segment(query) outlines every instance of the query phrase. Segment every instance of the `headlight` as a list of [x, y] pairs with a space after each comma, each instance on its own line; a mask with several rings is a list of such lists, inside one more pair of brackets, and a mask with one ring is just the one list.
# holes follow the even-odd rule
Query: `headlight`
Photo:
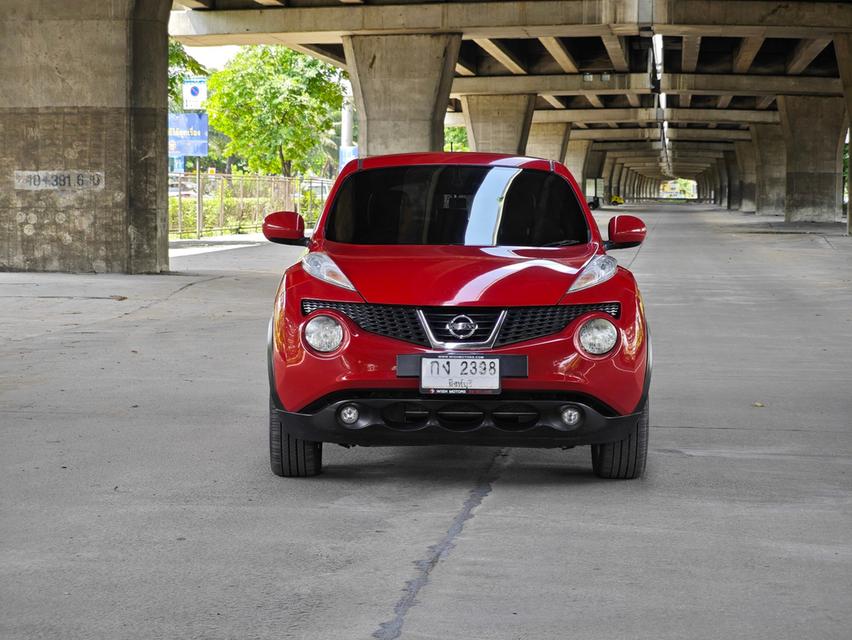
[[603, 318], [595, 318], [588, 321], [581, 326], [578, 337], [581, 347], [590, 354], [595, 355], [602, 355], [612, 350], [617, 341], [618, 335], [617, 328], [609, 321]]
[[571, 292], [581, 290], [599, 284], [608, 280], [615, 275], [617, 268], [617, 261], [613, 258], [607, 255], [597, 255], [587, 263], [571, 286], [568, 291]]
[[329, 316], [323, 315], [318, 315], [309, 320], [306, 325], [304, 331], [305, 340], [312, 348], [319, 352], [331, 352], [338, 348], [342, 342], [343, 338], [343, 329], [340, 323], [335, 319]]
[[310, 275], [318, 279], [343, 288], [349, 289], [354, 291], [355, 288], [347, 277], [331, 258], [327, 254], [320, 252], [309, 252], [302, 258], [302, 264], [305, 271]]

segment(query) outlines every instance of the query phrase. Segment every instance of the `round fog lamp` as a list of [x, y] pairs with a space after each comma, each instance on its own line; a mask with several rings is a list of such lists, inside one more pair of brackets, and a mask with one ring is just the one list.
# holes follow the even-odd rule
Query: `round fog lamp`
[[567, 426], [576, 426], [580, 422], [581, 416], [579, 409], [572, 407], [564, 407], [561, 412], [561, 418], [563, 423]]
[[617, 341], [618, 335], [617, 329], [613, 323], [603, 318], [593, 318], [581, 326], [579, 333], [579, 342], [582, 348], [588, 353], [594, 355], [602, 355], [612, 350]]
[[335, 319], [329, 316], [323, 315], [318, 315], [309, 320], [305, 326], [304, 335], [306, 342], [315, 350], [321, 352], [331, 352], [338, 348], [342, 342], [343, 338], [343, 329], [340, 323]]
[[347, 404], [342, 407], [339, 414], [340, 420], [347, 425], [351, 425], [357, 422], [360, 416], [358, 408], [353, 404]]

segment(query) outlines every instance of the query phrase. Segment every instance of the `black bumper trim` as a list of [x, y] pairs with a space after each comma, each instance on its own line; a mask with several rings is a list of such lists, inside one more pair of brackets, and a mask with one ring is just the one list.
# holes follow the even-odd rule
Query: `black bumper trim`
[[[605, 443], [623, 439], [632, 431], [641, 415], [641, 410], [629, 415], [607, 417], [584, 403], [561, 400], [516, 401], [463, 398], [421, 399], [403, 402], [398, 398], [353, 398], [336, 400], [312, 414], [290, 412], [274, 408], [285, 432], [304, 440], [363, 446], [436, 445], [443, 444], [525, 447], [556, 447]], [[499, 425], [493, 414], [501, 416], [519, 404], [533, 409], [538, 413], [539, 419], [531, 426], [507, 428]], [[467, 426], [449, 425], [438, 417], [442, 410], [447, 411], [460, 405], [474, 407], [482, 413], [482, 420]], [[387, 409], [405, 404], [427, 411], [428, 417], [415, 424], [389, 424], [385, 417]], [[358, 406], [361, 416], [355, 425], [346, 427], [338, 419], [338, 412], [342, 406], [351, 402]], [[584, 416], [580, 424], [573, 428], [565, 426], [560, 419], [561, 409], [567, 405], [578, 407]]]

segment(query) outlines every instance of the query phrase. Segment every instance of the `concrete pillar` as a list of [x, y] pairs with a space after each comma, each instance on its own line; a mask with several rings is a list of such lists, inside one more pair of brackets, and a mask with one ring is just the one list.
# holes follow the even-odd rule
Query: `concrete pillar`
[[564, 161], [570, 134], [570, 123], [537, 123], [530, 126], [525, 155], [542, 158], [562, 163]]
[[724, 160], [728, 176], [728, 208], [732, 210], [736, 210], [740, 209], [742, 198], [740, 173], [737, 162], [735, 151], [724, 151]]
[[758, 215], [783, 215], [785, 208], [786, 184], [786, 149], [783, 133], [780, 125], [772, 124], [751, 125], [751, 130], [756, 160], [757, 188], [756, 206]]
[[631, 170], [629, 189], [629, 195], [631, 200], [635, 202], [638, 197], [638, 183], [640, 176], [635, 171]]
[[729, 179], [727, 171], [727, 166], [723, 158], [717, 158], [715, 164], [715, 168], [718, 178], [718, 185], [717, 204], [725, 209], [729, 208]]
[[605, 152], [591, 150], [587, 155], [584, 171], [585, 179], [596, 179], [602, 177], [602, 169], [606, 154]]
[[786, 146], [786, 187], [785, 220], [789, 222], [802, 222], [833, 221], [840, 216], [842, 198], [842, 155], [848, 126], [845, 99], [841, 97], [793, 96], [778, 96], [778, 103], [782, 129]]
[[756, 157], [754, 149], [754, 143], [742, 141], [735, 143], [735, 151], [738, 169], [741, 181], [741, 202], [740, 211], [747, 213], [754, 213], [756, 210], [756, 202], [757, 190], [756, 183], [757, 179], [756, 168]]
[[[847, 117], [852, 125], [852, 34], [848, 33], [835, 34], [834, 39], [834, 48], [838, 66], [840, 78], [842, 83], [846, 102], [846, 109]], [[852, 236], [852, 209], [847, 210], [847, 233]], [[848, 191], [852, 192], [852, 188], [847, 184]]]
[[[574, 140], [568, 142], [564, 159], [564, 163], [575, 179], [580, 186], [581, 190], [585, 193], [585, 181], [587, 177], [587, 166], [589, 158], [589, 154], [592, 144], [592, 140]], [[585, 195], [589, 197], [590, 193]]]
[[444, 120], [461, 39], [460, 34], [391, 35], [343, 36], [343, 45], [359, 119], [358, 147], [360, 156], [365, 156], [412, 151], [435, 151], [443, 149], [444, 131]]
[[605, 154], [602, 170], [602, 177], [604, 181], [604, 203], [608, 204], [614, 192], [613, 189], [613, 176], [615, 165], [615, 158], [611, 153]]
[[462, 96], [461, 101], [467, 129], [469, 146], [474, 151], [524, 155], [531, 125], [536, 96], [532, 94], [520, 95], [476, 95]]
[[168, 270], [167, 153], [167, 25], [171, 0], [115, 0], [108, 3], [49, 3], [26, 3], [12, 9], [8, 1], [0, 11], [0, 269], [81, 272], [158, 272]]
[[611, 174], [611, 194], [621, 196], [621, 176], [624, 167], [623, 162], [619, 162], [616, 157]]
[[629, 176], [629, 169], [622, 164], [622, 167], [619, 178], [619, 195], [626, 200], [627, 196], [627, 180]]
[[633, 182], [635, 178], [634, 172], [630, 169], [626, 168], [624, 172], [624, 192], [623, 196], [626, 202], [632, 201], [633, 197]]

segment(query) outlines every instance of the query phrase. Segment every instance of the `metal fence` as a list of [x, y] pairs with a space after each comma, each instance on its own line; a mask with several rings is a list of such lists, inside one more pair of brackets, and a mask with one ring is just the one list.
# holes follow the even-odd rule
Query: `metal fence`
[[258, 231], [261, 227], [264, 216], [270, 212], [281, 210], [297, 211], [304, 217], [307, 225], [314, 223], [321, 212], [332, 184], [332, 180], [316, 178], [195, 173], [169, 173], [169, 233], [172, 238], [200, 238], [204, 236], [245, 233]]

